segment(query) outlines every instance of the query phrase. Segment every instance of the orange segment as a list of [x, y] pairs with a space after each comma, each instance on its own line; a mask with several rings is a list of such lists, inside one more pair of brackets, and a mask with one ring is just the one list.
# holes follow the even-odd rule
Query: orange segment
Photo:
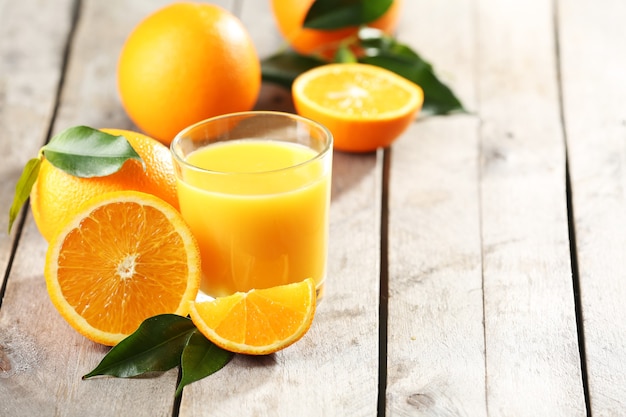
[[357, 63], [330, 64], [317, 67], [306, 72], [297, 77], [292, 86], [292, 92], [295, 108], [300, 115], [314, 120], [326, 126], [334, 135], [334, 148], [341, 150], [355, 152], [369, 152], [381, 147], [389, 146], [409, 125], [413, 121], [423, 104], [423, 92], [420, 87], [408, 80], [386, 69], [372, 65]]
[[315, 282], [310, 278], [300, 282], [264, 289], [254, 289], [246, 293], [241, 292], [209, 301], [192, 302], [189, 313], [195, 325], [207, 338], [220, 347], [233, 352], [254, 355], [264, 355], [283, 349], [299, 340], [310, 329], [315, 313], [316, 303]]
[[107, 345], [114, 345], [133, 332], [146, 318], [165, 313], [187, 315], [189, 301], [194, 299], [197, 293], [201, 275], [199, 251], [196, 242], [181, 216], [174, 208], [157, 197], [136, 191], [121, 191], [104, 194], [88, 201], [53, 240], [48, 249], [44, 274], [49, 294], [54, 305], [71, 326], [90, 340]]

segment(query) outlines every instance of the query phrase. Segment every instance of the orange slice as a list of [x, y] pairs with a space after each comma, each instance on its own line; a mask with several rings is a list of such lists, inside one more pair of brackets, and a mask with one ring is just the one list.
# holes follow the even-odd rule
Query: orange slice
[[325, 125], [333, 133], [335, 149], [352, 152], [369, 152], [381, 147], [387, 147], [404, 132], [415, 118], [423, 103], [423, 91], [418, 85], [390, 71], [380, 67], [361, 63], [325, 64], [300, 74], [295, 80], [292, 86], [292, 96], [297, 113]]
[[193, 322], [201, 333], [211, 341], [222, 348], [233, 352], [254, 355], [270, 354], [285, 348], [299, 340], [310, 328], [315, 314], [316, 302], [315, 282], [310, 278], [300, 282], [264, 289], [253, 289], [246, 293], [240, 292], [208, 301], [192, 302], [189, 313]]
[[201, 276], [199, 251], [196, 241], [179, 213], [171, 206], [155, 196], [135, 191], [121, 191], [103, 194], [88, 201], [79, 209], [76, 215], [50, 243], [47, 254], [44, 274], [52, 303], [71, 326], [90, 340], [107, 345], [114, 345], [136, 330], [145, 319], [159, 314], [170, 313], [186, 315], [190, 301], [197, 295]]

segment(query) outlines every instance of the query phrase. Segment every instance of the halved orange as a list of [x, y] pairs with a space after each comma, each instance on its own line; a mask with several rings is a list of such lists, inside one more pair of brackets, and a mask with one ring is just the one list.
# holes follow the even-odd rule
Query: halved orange
[[300, 74], [295, 80], [292, 86], [292, 96], [297, 113], [325, 125], [333, 133], [335, 149], [352, 152], [369, 152], [381, 147], [387, 147], [405, 131], [421, 109], [423, 102], [423, 91], [418, 85], [393, 72], [377, 66], [359, 63], [338, 63], [319, 66]]
[[314, 317], [316, 306], [315, 282], [310, 278], [300, 282], [263, 289], [254, 289], [245, 293], [241, 292], [207, 301], [191, 302], [189, 313], [193, 322], [201, 333], [216, 345], [233, 352], [252, 355], [263, 355], [273, 353], [289, 346], [304, 336], [311, 326]]
[[135, 191], [118, 191], [104, 194], [89, 200], [80, 208], [75, 216], [49, 244], [44, 273], [50, 298], [59, 312], [74, 329], [91, 340], [106, 345], [114, 345], [135, 331], [144, 320], [155, 315], [169, 313], [184, 315], [188, 313], [189, 301], [196, 297], [201, 277], [199, 250], [196, 241], [178, 211], [162, 200], [149, 194]]

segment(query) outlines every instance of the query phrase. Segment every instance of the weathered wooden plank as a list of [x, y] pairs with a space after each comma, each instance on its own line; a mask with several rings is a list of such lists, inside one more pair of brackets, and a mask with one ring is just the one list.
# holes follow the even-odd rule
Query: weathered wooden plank
[[[374, 155], [361, 156], [336, 153], [334, 156], [330, 235], [330, 256], [325, 296], [319, 307], [313, 326], [303, 340], [285, 350], [264, 358], [236, 357], [226, 368], [206, 379], [193, 384], [184, 390], [180, 410], [180, 417], [217, 415], [226, 416], [256, 415], [287, 416], [371, 416], [376, 414], [378, 381], [378, 287], [379, 271], [380, 163]], [[246, 1], [241, 12], [242, 20], [251, 33], [261, 56], [276, 51], [281, 44], [269, 15], [269, 2]], [[273, 90], [284, 99], [279, 109], [293, 111], [288, 102], [288, 93]], [[276, 104], [271, 100], [262, 102], [259, 106]]]
[[[7, 267], [16, 233], [8, 234], [8, 213], [13, 197], [17, 180], [26, 161], [35, 155], [45, 141], [56, 99], [56, 94], [62, 67], [62, 56], [70, 23], [73, 3], [69, 0], [57, 3], [54, 7], [50, 4], [39, 5], [34, 2], [17, 2], [2, 0], [0, 4], [0, 139], [0, 178], [0, 232], [0, 268], [3, 272]], [[4, 272], [0, 281], [0, 289], [4, 278]]]
[[626, 266], [624, 262], [626, 243], [626, 104], [626, 26], [626, 2], [614, 0], [595, 4], [584, 1], [558, 1], [559, 34], [564, 115], [570, 171], [580, 287], [591, 411], [594, 416], [621, 416], [626, 408], [626, 327], [623, 319], [626, 315]]
[[[4, 279], [13, 241], [16, 237], [16, 229], [10, 236], [6, 234], [9, 209], [17, 180], [26, 161], [35, 156], [45, 141], [56, 101], [56, 95], [63, 64], [63, 53], [71, 25], [73, 1], [63, 1], [47, 3], [0, 1], [0, 153], [2, 157], [0, 165], [0, 174], [4, 180], [0, 182], [0, 227], [2, 231], [0, 238], [0, 259]], [[44, 357], [37, 342], [38, 338], [51, 339], [55, 334], [46, 332], [47, 300], [43, 300], [43, 279], [39, 270], [35, 278], [17, 277], [14, 272], [8, 278], [8, 283], [0, 309], [0, 414], [16, 416], [41, 415], [40, 411], [45, 410], [38, 405], [46, 401], [46, 392], [37, 393], [39, 368]], [[43, 254], [41, 249], [33, 248], [27, 262], [38, 264]], [[19, 237], [21, 242], [31, 239], [28, 235]]]
[[[0, 376], [0, 405], [3, 415], [21, 416], [44, 415], [75, 416], [136, 416], [143, 415], [166, 416], [172, 415], [177, 374], [174, 370], [154, 378], [144, 379], [123, 379], [104, 378], [82, 381], [80, 377], [97, 365], [107, 351], [105, 347], [90, 342], [72, 330], [54, 309], [48, 298], [43, 275], [46, 246], [29, 214], [9, 279], [0, 317], [0, 346], [8, 367]], [[102, 2], [94, 0], [81, 2], [80, 17], [72, 45], [69, 63], [54, 130], [58, 131], [74, 125], [83, 124], [99, 127], [130, 127], [129, 123], [117, 99], [115, 85], [115, 66], [122, 43], [130, 30], [140, 19], [159, 5], [153, 1], [133, 2]], [[22, 19], [11, 24], [17, 28], [32, 27], [43, 39], [22, 38], [17, 32], [12, 39], [26, 50], [36, 44], [42, 48], [24, 57], [23, 68], [37, 63], [44, 80], [59, 73], [53, 66], [59, 66], [65, 34], [70, 26], [71, 3], [44, 6], [43, 2], [11, 2], [12, 7], [27, 7]], [[35, 109], [52, 107], [50, 100], [38, 104], [39, 96], [16, 104]], [[20, 82], [22, 91], [38, 91], [39, 78], [33, 77]], [[29, 129], [39, 129], [32, 117], [24, 117], [16, 126], [24, 132]], [[32, 16], [45, 16], [42, 22], [32, 23]], [[49, 57], [38, 65], [39, 53]]]
[[489, 414], [524, 416], [586, 416], [577, 338], [572, 278], [570, 265], [565, 180], [565, 148], [559, 110], [553, 12], [551, 3], [540, 0], [518, 1], [478, 0], [477, 5], [477, 30], [478, 104], [481, 121], [481, 202], [486, 358], [487, 403]]
[[388, 394], [388, 415], [455, 415], [486, 416], [483, 317], [478, 189], [478, 151], [475, 119], [458, 116], [447, 120], [424, 121], [413, 127], [392, 150], [392, 162], [389, 217], [389, 267]]
[[[478, 120], [476, 116], [460, 115], [427, 119], [414, 124], [392, 147], [389, 193], [389, 285], [387, 414], [393, 416], [414, 415], [447, 416], [486, 416], [483, 317], [479, 201], [479, 173]], [[404, 3], [404, 17], [398, 34], [399, 40], [408, 39], [412, 47], [433, 63], [438, 73], [460, 96], [466, 106], [473, 110], [475, 106], [475, 57], [473, 47], [473, 1], [410, 1]]]

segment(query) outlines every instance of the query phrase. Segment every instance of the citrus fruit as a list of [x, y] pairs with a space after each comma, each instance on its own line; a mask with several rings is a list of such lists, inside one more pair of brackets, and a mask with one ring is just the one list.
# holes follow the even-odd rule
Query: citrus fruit
[[170, 313], [184, 315], [188, 313], [189, 301], [196, 297], [201, 277], [199, 251], [195, 240], [178, 211], [157, 197], [136, 191], [119, 191], [101, 195], [86, 202], [50, 244], [47, 253], [44, 273], [50, 298], [59, 312], [74, 329], [91, 340], [106, 345], [114, 345], [136, 330], [145, 319], [160, 314]]
[[293, 83], [292, 92], [295, 108], [299, 114], [325, 125], [334, 136], [334, 148], [345, 151], [356, 152], [367, 152], [390, 145], [409, 125], [415, 118], [423, 103], [423, 91], [418, 85], [386, 69], [372, 65], [356, 63], [322, 65], [300, 74]]
[[128, 160], [118, 172], [104, 177], [81, 178], [70, 175], [55, 167], [45, 159], [42, 162], [38, 176], [30, 195], [30, 203], [34, 219], [42, 236], [49, 242], [58, 229], [71, 219], [80, 205], [91, 198], [109, 191], [124, 190], [136, 190], [156, 195], [178, 209], [177, 188], [173, 165], [169, 149], [158, 141], [142, 134], [126, 130], [112, 129], [101, 129], [110, 134], [124, 136], [146, 164], [146, 170], [137, 160]]
[[254, 289], [245, 293], [241, 292], [207, 301], [191, 302], [189, 313], [193, 322], [201, 333], [218, 346], [233, 352], [254, 355], [263, 355], [278, 351], [296, 342], [308, 331], [314, 318], [316, 303], [315, 282], [309, 278], [300, 282], [263, 289]]
[[126, 40], [118, 60], [118, 91], [123, 106], [128, 115], [141, 130], [168, 145], [175, 135], [185, 127], [207, 118], [226, 113], [249, 110], [255, 105], [260, 89], [261, 82], [260, 61], [250, 36], [238, 18], [218, 5], [189, 2], [176, 3], [161, 8], [138, 23]]
[[[332, 56], [339, 45], [341, 41], [356, 35], [359, 28], [355, 26], [332, 30], [323, 30], [303, 28], [305, 18], [314, 0], [271, 0], [272, 12], [279, 31], [294, 50], [302, 54], [318, 54], [328, 58]], [[378, 19], [367, 25], [379, 29], [388, 34], [392, 34], [396, 27], [401, 7], [402, 0], [394, 0], [389, 9]]]

